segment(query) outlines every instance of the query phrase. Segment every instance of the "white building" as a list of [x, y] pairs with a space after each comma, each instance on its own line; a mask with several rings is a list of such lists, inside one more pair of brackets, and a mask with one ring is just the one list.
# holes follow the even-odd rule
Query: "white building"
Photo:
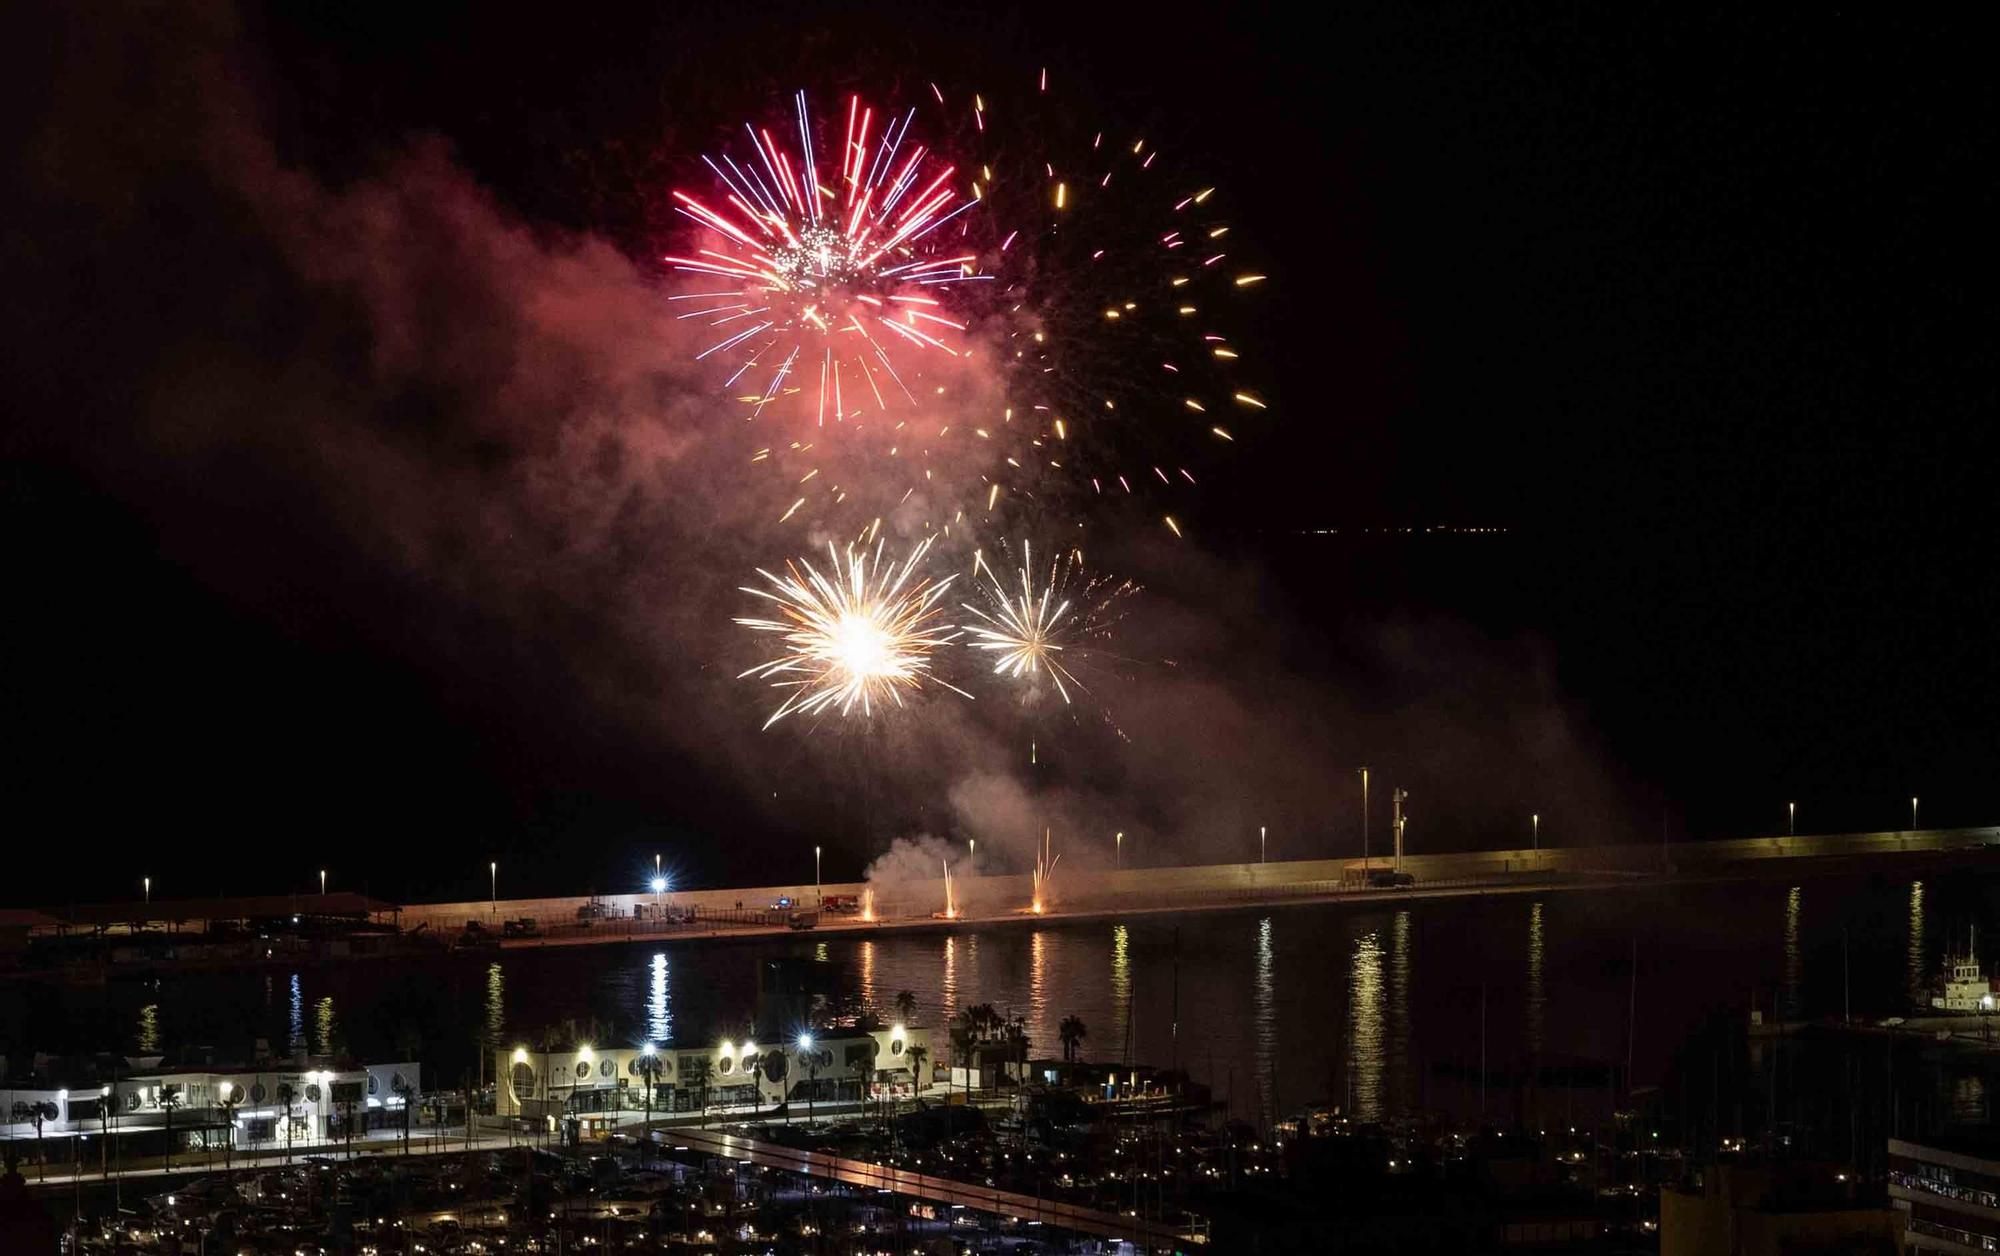
[[523, 1045], [494, 1052], [496, 1115], [541, 1118], [646, 1109], [648, 1078], [653, 1084], [650, 1107], [657, 1113], [772, 1106], [783, 1102], [842, 1101], [914, 1093], [920, 1084], [912, 1065], [911, 1048], [920, 1048], [924, 1056], [922, 1086], [927, 1089], [936, 1058], [928, 1029], [898, 1025], [874, 1031], [835, 1029], [789, 1041], [723, 1040], [709, 1047], [579, 1048], [550, 1052]]

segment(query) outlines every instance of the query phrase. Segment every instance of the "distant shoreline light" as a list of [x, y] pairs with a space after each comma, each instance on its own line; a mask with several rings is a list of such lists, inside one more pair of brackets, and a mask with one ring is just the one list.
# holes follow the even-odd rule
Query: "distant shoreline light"
[[1339, 535], [1481, 535], [1505, 534], [1511, 532], [1510, 527], [1493, 525], [1401, 525], [1378, 527], [1328, 527], [1301, 530], [1300, 535], [1318, 536]]

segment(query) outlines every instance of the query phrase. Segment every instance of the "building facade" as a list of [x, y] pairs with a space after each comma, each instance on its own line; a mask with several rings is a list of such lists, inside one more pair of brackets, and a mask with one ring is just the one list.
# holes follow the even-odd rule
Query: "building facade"
[[2000, 1252], [2000, 1142], [1943, 1140], [1922, 1142], [1892, 1138], [1888, 1141], [1889, 1191], [1892, 1205], [1905, 1221], [1905, 1251], [1912, 1256]]
[[[928, 1087], [935, 1060], [927, 1029], [898, 1025], [878, 1030], [833, 1030], [790, 1041], [722, 1040], [708, 1047], [660, 1046], [542, 1050], [524, 1044], [494, 1052], [495, 1115], [536, 1119], [644, 1109], [667, 1113], [768, 1107], [787, 1102], [836, 1102], [910, 1094]], [[925, 1062], [913, 1069], [913, 1048]]]

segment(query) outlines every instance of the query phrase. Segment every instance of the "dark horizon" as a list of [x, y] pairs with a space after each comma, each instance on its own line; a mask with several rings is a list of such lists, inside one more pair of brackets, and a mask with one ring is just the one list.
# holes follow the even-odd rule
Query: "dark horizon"
[[[1802, 833], [1902, 828], [1916, 794], [1924, 828], [2000, 822], [1991, 782], [2000, 706], [1992, 655], [1994, 311], [1980, 245], [1997, 204], [1986, 138], [2000, 105], [1966, 32], [1885, 9], [1816, 16], [1359, 7], [1310, 32], [1270, 15], [1216, 28], [1113, 11], [1083, 18], [933, 7], [824, 21], [809, 5], [614, 10], [565, 24], [444, 5], [414, 16], [219, 4], [91, 20], [41, 5], [12, 19], [19, 138], [10, 147], [8, 425], [0, 489], [15, 596], [7, 622], [6, 786], [17, 853], [9, 903], [130, 899], [148, 871], [163, 895], [285, 891], [332, 867], [338, 886], [408, 899], [482, 895], [489, 857], [542, 893], [625, 890], [659, 852], [700, 885], [800, 880], [819, 841], [830, 881], [852, 879], [896, 837], [971, 834], [967, 814], [1006, 811], [1009, 833], [1054, 810], [1078, 847], [1123, 805], [1190, 857], [1227, 858], [1264, 821], [1316, 855], [1358, 853], [1358, 767], [1413, 793], [1413, 846], [1486, 849], [1523, 843], [1533, 810], [1549, 843], [1772, 834], [1795, 799]], [[447, 271], [500, 242], [545, 268], [585, 253], [647, 272], [666, 228], [665, 189], [715, 132], [801, 88], [919, 92], [930, 77], [976, 86], [1047, 66], [1122, 130], [1144, 128], [1233, 198], [1232, 226], [1270, 275], [1243, 343], [1273, 420], [1205, 464], [1180, 546], [1111, 511], [1092, 518], [1092, 552], [1149, 587], [1123, 628], [1148, 663], [1101, 688], [1125, 735], [1066, 711], [955, 711], [941, 734], [912, 714], [874, 728], [761, 724], [767, 700], [691, 624], [719, 623], [748, 552], [783, 554], [786, 534], [739, 537], [726, 518], [662, 511], [571, 556], [570, 517], [521, 492], [552, 438], [477, 370], [460, 373], [442, 329], [471, 325], [506, 363], [537, 348], [513, 326], [537, 291]], [[419, 293], [418, 365], [392, 387], [374, 374], [390, 332], [298, 259], [311, 230], [273, 213], [297, 175], [330, 212], [469, 206], [462, 255], [411, 228], [367, 277]], [[617, 330], [580, 332], [576, 367], [624, 363]], [[274, 172], [243, 174], [216, 152], [241, 132]], [[1382, 533], [1441, 524], [1495, 532]]]

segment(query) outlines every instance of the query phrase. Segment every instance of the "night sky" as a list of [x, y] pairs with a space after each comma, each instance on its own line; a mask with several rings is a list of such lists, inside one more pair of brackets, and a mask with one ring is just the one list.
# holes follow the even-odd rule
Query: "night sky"
[[[827, 844], [829, 878], [853, 876], [895, 836], [979, 836], [978, 799], [1035, 797], [1082, 835], [1129, 811], [1180, 855], [1215, 857], [1267, 815], [1298, 855], [1352, 852], [1358, 763], [1415, 795], [1413, 834], [1442, 847], [1516, 844], [1534, 808], [1559, 842], [1770, 833], [1796, 798], [1802, 830], [1896, 827], [1918, 793], [1927, 824], [1993, 823], [2000, 714], [1994, 635], [1995, 89], [1973, 33], [1891, 7], [1692, 17], [1674, 6], [1358, 6], [1302, 19], [942, 5], [820, 8], [753, 4], [560, 8], [495, 5], [20, 7], [6, 18], [4, 468], [6, 902], [125, 898], [149, 870], [165, 895], [306, 888], [323, 865], [348, 887], [416, 898], [483, 895], [489, 857], [513, 893], [631, 889], [656, 850], [701, 883], [810, 876], [810, 844]], [[598, 522], [538, 485], [568, 456], [537, 414], [613, 394], [639, 344], [673, 230], [666, 190], [722, 128], [781, 108], [795, 88], [915, 98], [928, 83], [1027, 82], [1043, 64], [1079, 108], [1154, 142], [1233, 198], [1233, 229], [1272, 278], [1243, 317], [1271, 419], [1208, 463], [1181, 547], [1108, 516], [1092, 545], [1149, 585], [1127, 616], [1138, 653], [1176, 652], [1171, 676], [1109, 686], [1124, 739], [1093, 718], [956, 712], [934, 740], [917, 713], [879, 729], [759, 725], [767, 701], [692, 627], [726, 617], [755, 544], [672, 504], [703, 462], [680, 428], [614, 428], [620, 455], [660, 448], [648, 496]], [[541, 359], [523, 315], [552, 256], [594, 276], [632, 274]], [[1042, 775], [995, 756], [1032, 738], [1058, 747]], [[546, 394], [523, 401], [492, 382], [500, 368], [529, 372]], [[699, 381], [637, 374], [670, 411]], [[447, 244], [429, 214], [470, 224]], [[343, 258], [340, 240], [390, 242]]]

